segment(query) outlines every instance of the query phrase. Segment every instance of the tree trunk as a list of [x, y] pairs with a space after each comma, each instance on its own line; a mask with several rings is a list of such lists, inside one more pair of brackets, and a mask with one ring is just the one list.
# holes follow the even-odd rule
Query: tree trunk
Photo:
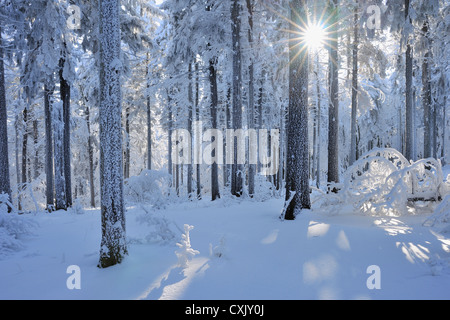
[[[151, 111], [151, 104], [150, 89], [149, 68], [147, 67], [146, 75], [147, 85], [147, 90], [146, 95], [147, 99], [146, 104], [147, 102], [147, 169], [150, 170], [152, 169], [152, 132]], [[150, 55], [151, 54], [147, 53], [147, 66], [150, 62]]]
[[[188, 97], [189, 104], [188, 109], [188, 126], [189, 136], [191, 140], [190, 143], [191, 146], [193, 145], [192, 141], [193, 133], [193, 115], [194, 111], [193, 94], [192, 89], [193, 91], [192, 80], [192, 65], [189, 61], [188, 72], [189, 72]], [[187, 166], [187, 189], [188, 197], [191, 198], [192, 194], [192, 184], [193, 168], [192, 159], [193, 161], [192, 147], [191, 147], [188, 155], [189, 159]], [[187, 152], [184, 149], [183, 152]]]
[[[241, 45], [240, 32], [241, 28], [240, 13], [240, 0], [233, 0], [231, 7], [232, 31], [232, 44], [233, 68], [232, 72], [233, 76], [232, 84], [233, 88], [233, 101], [232, 105], [233, 127], [234, 130], [242, 129], [242, 101], [241, 88], [242, 84], [241, 61]], [[235, 196], [240, 197], [243, 193], [243, 165], [238, 163], [238, 158], [237, 137], [234, 137], [233, 160], [231, 178], [231, 194]]]
[[[406, 40], [407, 45], [406, 50], [406, 61], [405, 76], [406, 80], [405, 95], [405, 113], [406, 117], [405, 122], [405, 156], [408, 161], [413, 159], [413, 107], [412, 87], [413, 67], [413, 59], [412, 48], [407, 38]], [[405, 20], [410, 23], [411, 21], [409, 16], [410, 0], [405, 0]]]
[[338, 45], [338, 0], [330, 0], [329, 4], [331, 17], [330, 21], [331, 25], [330, 30], [329, 55], [329, 123], [328, 152], [328, 183], [339, 183], [339, 143], [338, 139], [339, 131], [339, 95], [338, 72], [339, 68]]
[[95, 193], [94, 172], [94, 161], [93, 138], [91, 134], [90, 114], [90, 110], [88, 106], [87, 105], [85, 110], [86, 114], [86, 120], [88, 132], [88, 145], [89, 167], [89, 174], [90, 196], [90, 201], [91, 207], [95, 208]]
[[128, 106], [125, 110], [125, 150], [124, 155], [125, 159], [124, 164], [124, 179], [128, 179], [130, 176], [130, 162], [131, 158], [130, 145], [130, 113], [129, 108]]
[[52, 122], [53, 126], [54, 150], [55, 189], [55, 210], [67, 210], [66, 193], [66, 187], [64, 170], [65, 168], [64, 161], [65, 163], [64, 148], [64, 127], [63, 112], [61, 103], [53, 104], [53, 118]]
[[[431, 55], [429, 50], [427, 48], [424, 58], [422, 66], [422, 99], [424, 114], [424, 158], [428, 158], [434, 156], [433, 152], [432, 143], [433, 139], [432, 134], [433, 123], [432, 100], [431, 92], [430, 69], [430, 63]], [[425, 38], [427, 47], [429, 46], [428, 41], [428, 21], [426, 21], [423, 26], [422, 31], [424, 39]]]
[[70, 85], [64, 77], [64, 66], [66, 62], [65, 58], [60, 58], [60, 68], [59, 72], [60, 80], [60, 91], [61, 99], [63, 103], [63, 121], [64, 125], [63, 138], [63, 146], [64, 168], [65, 188], [66, 206], [71, 208], [73, 201], [72, 201], [71, 178], [71, 157], [70, 134], [70, 102], [71, 92]]
[[23, 209], [22, 208], [22, 199], [24, 191], [26, 187], [27, 182], [27, 178], [28, 146], [28, 110], [30, 103], [30, 99], [29, 94], [27, 89], [27, 104], [24, 109], [22, 113], [23, 119], [22, 143], [22, 147], [21, 178], [21, 182], [19, 190], [19, 210]]
[[286, 196], [285, 211], [283, 217], [287, 220], [294, 220], [299, 211], [311, 207], [309, 181], [309, 164], [308, 119], [308, 81], [309, 65], [308, 51], [305, 44], [297, 44], [296, 26], [301, 26], [307, 19], [307, 15], [306, 0], [291, 0], [290, 4], [292, 25], [291, 23], [290, 42], [290, 58], [289, 81], [289, 115], [287, 127], [287, 161]]
[[100, 109], [100, 167], [102, 236], [99, 262], [98, 267], [105, 268], [122, 262], [123, 258], [127, 254], [125, 214], [123, 187], [122, 131], [121, 124], [121, 114], [122, 110], [121, 101], [121, 84], [120, 80], [121, 72], [121, 41], [119, 11], [120, 0], [100, 0], [99, 4], [100, 30]]
[[[248, 129], [255, 129], [255, 114], [254, 95], [254, 65], [253, 61], [252, 50], [251, 55], [249, 67], [249, 80], [248, 87], [249, 85], [248, 98]], [[249, 16], [248, 17], [249, 30], [248, 31], [248, 38], [250, 50], [254, 49], [253, 48], [253, 4], [251, 0], [246, 0], [247, 8]], [[249, 160], [248, 177], [248, 192], [250, 197], [253, 197], [255, 190], [255, 178], [256, 164], [251, 164]], [[252, 147], [250, 144], [251, 143], [249, 140], [249, 149]]]
[[[7, 112], [6, 99], [5, 78], [4, 59], [2, 39], [0, 35], [0, 194], [4, 193], [9, 195], [9, 201], [11, 201], [11, 192], [9, 170], [8, 141], [7, 124]], [[1, 36], [2, 29], [0, 25], [0, 34]]]
[[53, 88], [49, 90], [49, 85], [45, 84], [44, 89], [44, 104], [45, 126], [46, 155], [45, 165], [46, 179], [46, 190], [47, 210], [50, 212], [54, 210], [54, 184], [53, 161], [53, 139], [52, 134], [53, 130], [52, 125], [52, 116], [51, 97], [53, 93]]
[[321, 108], [321, 100], [320, 73], [320, 68], [319, 57], [317, 54], [316, 63], [317, 71], [316, 76], [316, 80], [317, 102], [317, 153], [316, 176], [316, 184], [317, 188], [320, 188], [321, 178], [321, 122], [321, 117], [322, 113]]
[[[196, 121], [199, 122], [200, 120], [199, 96], [199, 72], [198, 63], [195, 64], [196, 78], [195, 85], [196, 87], [195, 92], [195, 105]], [[200, 164], [199, 162], [196, 166], [196, 183], [197, 195], [197, 199], [201, 200], [201, 179]], [[198, 158], [202, 157], [201, 156], [201, 148], [198, 148], [198, 153], [199, 151]], [[201, 140], [200, 143], [201, 145]]]
[[354, 12], [354, 24], [353, 55], [352, 85], [352, 99], [351, 122], [351, 134], [350, 151], [349, 164], [351, 167], [356, 160], [356, 124], [358, 96], [358, 45], [359, 41], [358, 30], [358, 24], [359, 20], [358, 16], [357, 7], [355, 7]]
[[[217, 74], [216, 70], [215, 61], [211, 58], [209, 68], [209, 75], [211, 95], [211, 117], [212, 129], [217, 129], [217, 117], [218, 97]], [[211, 191], [212, 201], [220, 198], [220, 194], [218, 176], [218, 165], [216, 160], [211, 165]], [[211, 155], [212, 159], [217, 159], [216, 154], [212, 154]], [[217, 153], [218, 152], [217, 148], [213, 148], [213, 153]], [[217, 140], [217, 137], [213, 138]], [[216, 141], [216, 146], [218, 145]]]

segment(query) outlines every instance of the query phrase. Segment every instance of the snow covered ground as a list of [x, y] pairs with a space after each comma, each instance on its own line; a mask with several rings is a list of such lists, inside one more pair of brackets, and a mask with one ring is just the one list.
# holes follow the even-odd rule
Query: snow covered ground
[[[39, 225], [32, 235], [22, 240], [23, 249], [0, 256], [0, 299], [250, 299], [274, 300], [283, 299], [450, 299], [450, 238], [448, 233], [441, 233], [442, 226], [426, 227], [422, 225], [429, 213], [400, 217], [372, 217], [355, 214], [344, 206], [337, 210], [332, 205], [305, 211], [294, 221], [282, 221], [278, 219], [283, 203], [282, 198], [259, 202], [248, 200], [233, 200], [226, 198], [213, 203], [206, 200], [196, 202], [171, 205], [162, 210], [154, 211], [142, 206], [129, 207], [127, 214], [127, 235], [129, 239], [129, 254], [121, 265], [102, 270], [97, 268], [101, 232], [99, 210], [84, 210], [84, 214], [76, 214], [76, 210], [47, 214], [27, 215], [26, 219], [37, 221]], [[178, 263], [176, 242], [180, 242], [184, 223], [195, 227], [190, 232], [191, 248], [200, 251], [189, 262], [186, 268], [181, 268]], [[80, 289], [68, 290], [67, 281], [72, 275], [67, 268], [73, 265], [80, 267]], [[380, 289], [370, 288], [372, 283], [380, 284]]]

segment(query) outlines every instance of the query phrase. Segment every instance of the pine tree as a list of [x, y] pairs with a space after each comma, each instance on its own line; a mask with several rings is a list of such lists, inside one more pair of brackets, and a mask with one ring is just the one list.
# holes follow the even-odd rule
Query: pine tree
[[99, 5], [100, 30], [99, 34], [100, 50], [100, 140], [100, 176], [101, 198], [102, 234], [99, 268], [105, 268], [122, 262], [127, 250], [125, 230], [125, 213], [123, 189], [122, 136], [121, 119], [121, 83], [120, 79], [122, 66], [121, 57], [121, 38], [119, 12], [120, 6], [120, 0], [100, 0]]

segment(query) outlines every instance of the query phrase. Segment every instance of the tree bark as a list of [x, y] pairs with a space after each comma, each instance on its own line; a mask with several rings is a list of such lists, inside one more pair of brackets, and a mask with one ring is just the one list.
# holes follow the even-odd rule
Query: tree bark
[[354, 12], [354, 27], [353, 52], [353, 59], [352, 82], [352, 99], [351, 122], [351, 135], [350, 150], [349, 165], [352, 165], [356, 160], [356, 126], [356, 122], [358, 103], [358, 45], [359, 41], [358, 28], [358, 23], [359, 19], [358, 14], [357, 7], [355, 7]]
[[328, 183], [339, 183], [339, 143], [338, 139], [339, 131], [339, 85], [338, 72], [339, 68], [338, 45], [338, 0], [330, 0], [329, 7], [331, 18], [330, 22], [331, 24], [330, 30], [329, 53], [329, 121], [328, 154]]
[[95, 203], [95, 192], [94, 171], [94, 161], [93, 138], [91, 134], [90, 114], [90, 110], [88, 106], [87, 105], [85, 110], [86, 116], [86, 120], [88, 132], [88, 145], [89, 167], [89, 174], [90, 196], [90, 201], [91, 207], [95, 208], [96, 204]]
[[[413, 159], [413, 106], [412, 88], [413, 68], [413, 57], [412, 48], [409, 42], [406, 38], [406, 58], [405, 78], [406, 82], [405, 91], [405, 117], [406, 115], [405, 124], [405, 157], [409, 160]], [[411, 23], [411, 20], [409, 16], [410, 0], [405, 0], [405, 23]]]
[[[242, 84], [241, 61], [241, 42], [240, 35], [241, 27], [240, 14], [241, 12], [239, 0], [233, 0], [231, 6], [232, 32], [232, 60], [233, 68], [232, 72], [233, 76], [232, 84], [233, 88], [233, 101], [232, 106], [233, 128], [235, 131], [242, 128], [242, 101], [241, 88]], [[238, 197], [242, 196], [243, 192], [243, 165], [238, 163], [238, 158], [237, 137], [234, 138], [233, 160], [231, 176], [231, 194]]]
[[[254, 86], [254, 66], [252, 52], [251, 54], [249, 67], [248, 100], [248, 129], [255, 129], [255, 123]], [[253, 4], [251, 0], [246, 0], [246, 2], [248, 13], [248, 21], [249, 27], [248, 34], [248, 38], [250, 50], [253, 50]], [[253, 197], [255, 190], [255, 180], [256, 164], [251, 164], [249, 160], [248, 175], [248, 192], [250, 197]], [[251, 141], [249, 141], [249, 149], [253, 146], [250, 146]]]
[[53, 93], [53, 88], [49, 90], [49, 85], [45, 84], [44, 89], [44, 105], [45, 127], [46, 154], [45, 164], [46, 180], [46, 190], [47, 210], [50, 212], [54, 210], [54, 184], [53, 161], [53, 139], [52, 134], [53, 130], [52, 125], [52, 116], [51, 97]]
[[[211, 117], [212, 129], [218, 129], [217, 122], [218, 95], [217, 74], [216, 69], [215, 62], [212, 58], [209, 63], [209, 75], [211, 95]], [[220, 194], [218, 176], [218, 165], [216, 160], [211, 165], [211, 196], [213, 201], [220, 198]], [[211, 154], [212, 158], [217, 160], [216, 154]], [[217, 148], [213, 148], [213, 152], [216, 153], [218, 152]], [[217, 139], [217, 137], [214, 138]]]
[[[11, 191], [10, 182], [9, 167], [8, 144], [7, 119], [6, 91], [5, 86], [5, 73], [4, 64], [3, 43], [0, 35], [0, 194], [4, 193], [9, 195], [9, 200], [11, 203]], [[0, 34], [1, 36], [2, 29], [0, 25]]]
[[100, 31], [99, 37], [100, 41], [100, 127], [100, 168], [102, 236], [98, 268], [105, 268], [122, 262], [127, 252], [123, 187], [122, 133], [121, 118], [122, 107], [121, 100], [121, 41], [119, 12], [120, 0], [100, 0], [99, 5]]
[[68, 82], [64, 77], [64, 66], [66, 62], [66, 58], [64, 57], [60, 59], [60, 68], [59, 72], [60, 80], [60, 91], [61, 99], [63, 103], [63, 121], [64, 125], [63, 138], [63, 146], [64, 154], [63, 152], [64, 162], [64, 170], [66, 206], [71, 207], [73, 202], [72, 199], [71, 176], [71, 155], [70, 132], [70, 108], [71, 90], [70, 86]]
[[[433, 151], [433, 135], [432, 137], [433, 121], [432, 98], [431, 93], [430, 68], [430, 63], [431, 55], [430, 50], [427, 49], [424, 58], [422, 66], [422, 99], [424, 114], [424, 158], [428, 158], [434, 156]], [[427, 42], [426, 46], [428, 47], [428, 21], [426, 21], [423, 26], [422, 30], [423, 36]]]
[[309, 62], [308, 51], [305, 44], [297, 44], [298, 36], [296, 33], [296, 26], [301, 26], [304, 21], [307, 21], [306, 0], [291, 0], [290, 4], [291, 14], [291, 18], [290, 47], [289, 91], [289, 112], [287, 128], [288, 139], [287, 140], [287, 161], [286, 168], [287, 172], [286, 185], [286, 201], [285, 206], [284, 219], [289, 220], [294, 220], [297, 214], [303, 209], [307, 209], [311, 208], [309, 181], [309, 159], [308, 114], [308, 84]]

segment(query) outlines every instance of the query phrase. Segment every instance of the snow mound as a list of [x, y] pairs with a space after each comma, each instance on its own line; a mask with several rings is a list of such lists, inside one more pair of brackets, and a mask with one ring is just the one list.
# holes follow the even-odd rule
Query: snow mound
[[167, 172], [152, 170], [143, 170], [139, 176], [131, 177], [125, 181], [124, 188], [124, 194], [127, 202], [136, 203], [144, 203], [151, 204], [157, 209], [164, 208], [166, 203], [170, 201], [171, 187], [171, 176]]
[[377, 148], [365, 154], [344, 173], [340, 192], [345, 203], [352, 203], [357, 210], [370, 215], [381, 215], [398, 216], [411, 213], [409, 208], [419, 201], [425, 202], [440, 201], [449, 191], [443, 176], [441, 161], [431, 158], [408, 162], [401, 153], [394, 149], [383, 149]]
[[37, 226], [34, 221], [28, 217], [19, 215], [13, 211], [8, 214], [8, 205], [13, 208], [12, 204], [8, 200], [8, 195], [4, 194], [0, 194], [0, 260], [10, 254], [23, 249], [22, 237], [32, 234], [32, 229]]

